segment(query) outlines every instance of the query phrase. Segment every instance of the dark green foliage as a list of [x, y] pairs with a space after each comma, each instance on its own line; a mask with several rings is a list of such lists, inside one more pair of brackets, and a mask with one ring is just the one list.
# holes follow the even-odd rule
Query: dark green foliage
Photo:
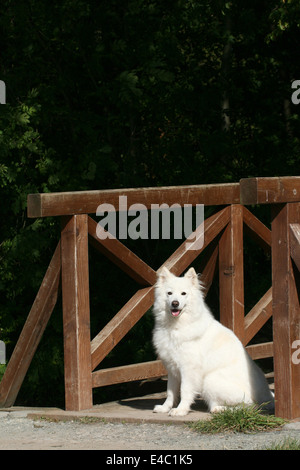
[[[239, 181], [241, 177], [256, 176], [297, 175], [299, 171], [299, 108], [291, 103], [291, 82], [300, 78], [299, 52], [299, 2], [278, 0], [239, 2], [180, 0], [173, 1], [141, 0], [106, 0], [18, 1], [2, 0], [0, 23], [1, 56], [0, 79], [6, 83], [7, 105], [0, 105], [0, 189], [1, 193], [0, 270], [0, 337], [6, 344], [9, 357], [31, 306], [59, 237], [59, 219], [28, 220], [26, 216], [27, 193]], [[58, 305], [23, 386], [21, 400], [33, 404], [60, 401], [63, 384], [61, 309]], [[91, 306], [93, 334], [97, 333], [137, 288], [135, 284], [100, 256], [92, 254], [91, 271]], [[150, 316], [128, 336], [118, 355], [107, 360], [118, 364], [151, 358], [151, 321]], [[169, 254], [170, 244], [133, 241], [132, 249], [156, 269]], [[262, 255], [248, 260], [249, 299], [259, 298], [258, 285], [251, 269], [260, 265]]]

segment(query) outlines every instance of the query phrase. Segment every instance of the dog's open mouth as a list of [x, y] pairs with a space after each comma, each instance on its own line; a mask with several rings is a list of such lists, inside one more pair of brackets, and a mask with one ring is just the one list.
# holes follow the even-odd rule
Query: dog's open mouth
[[181, 311], [182, 310], [176, 309], [171, 309], [171, 313], [173, 317], [176, 317], [180, 315]]

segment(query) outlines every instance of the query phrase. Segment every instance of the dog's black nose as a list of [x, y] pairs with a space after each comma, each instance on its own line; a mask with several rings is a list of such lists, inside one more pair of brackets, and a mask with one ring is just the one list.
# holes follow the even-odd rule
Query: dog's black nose
[[172, 301], [172, 307], [177, 308], [179, 306], [179, 302], [177, 301]]

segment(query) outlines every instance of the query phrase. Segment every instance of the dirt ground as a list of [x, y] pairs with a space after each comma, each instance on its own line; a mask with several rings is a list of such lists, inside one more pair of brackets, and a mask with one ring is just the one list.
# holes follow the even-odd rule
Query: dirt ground
[[57, 409], [38, 409], [18, 408], [4, 409], [0, 410], [0, 450], [102, 450], [107, 452], [127, 450], [139, 451], [144, 450], [168, 450], [176, 452], [206, 450], [249, 450], [264, 449], [265, 447], [289, 437], [295, 438], [300, 441], [300, 422], [291, 422], [284, 426], [281, 430], [254, 434], [226, 434], [208, 435], [195, 432], [187, 426], [186, 421], [209, 418], [207, 411], [203, 410], [201, 404], [184, 419], [180, 420], [152, 413], [153, 401], [157, 402], [158, 396], [152, 396], [101, 405], [85, 412], [67, 412]]

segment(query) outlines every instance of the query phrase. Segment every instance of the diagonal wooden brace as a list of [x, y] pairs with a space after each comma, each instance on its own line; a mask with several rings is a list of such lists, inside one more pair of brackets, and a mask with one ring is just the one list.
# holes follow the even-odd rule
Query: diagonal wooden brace
[[9, 362], [7, 368], [0, 384], [0, 407], [9, 407], [13, 405], [15, 401], [36, 350], [53, 310], [57, 300], [60, 285], [61, 263], [60, 252], [61, 248], [59, 242], [52, 258], [41, 285], [19, 338]]

